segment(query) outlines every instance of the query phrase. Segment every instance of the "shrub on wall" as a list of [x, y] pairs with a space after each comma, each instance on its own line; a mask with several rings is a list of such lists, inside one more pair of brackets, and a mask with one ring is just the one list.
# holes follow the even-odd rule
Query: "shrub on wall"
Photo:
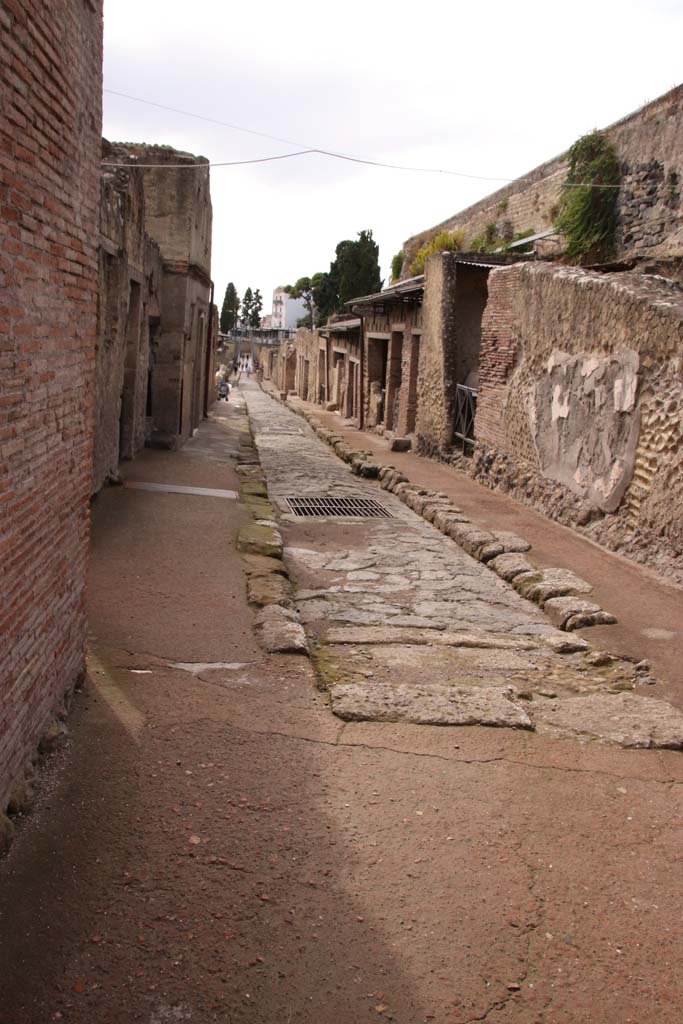
[[399, 279], [404, 261], [404, 253], [402, 249], [393, 256], [391, 263], [391, 280], [394, 281]]
[[440, 252], [462, 250], [464, 243], [464, 233], [460, 228], [451, 232], [445, 231], [439, 232], [432, 240], [421, 248], [411, 262], [409, 267], [410, 275], [415, 276], [424, 273], [425, 262], [430, 255]]
[[569, 165], [567, 177], [562, 191], [557, 227], [567, 238], [567, 255], [581, 264], [610, 259], [614, 252], [617, 223], [617, 200], [621, 174], [618, 157], [612, 145], [603, 133], [596, 131], [577, 140], [569, 151]]

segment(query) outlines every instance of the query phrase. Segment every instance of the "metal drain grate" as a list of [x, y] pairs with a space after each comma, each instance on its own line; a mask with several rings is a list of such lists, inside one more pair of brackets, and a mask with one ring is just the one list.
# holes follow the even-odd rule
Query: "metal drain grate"
[[286, 499], [293, 514], [299, 517], [338, 517], [393, 518], [392, 513], [375, 499], [362, 497], [350, 496], [335, 497], [323, 496], [304, 496], [300, 497], [288, 496]]

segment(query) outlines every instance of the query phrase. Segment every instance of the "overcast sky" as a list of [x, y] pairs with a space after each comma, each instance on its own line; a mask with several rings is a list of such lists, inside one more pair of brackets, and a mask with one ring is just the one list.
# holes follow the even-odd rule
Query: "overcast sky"
[[[205, 156], [214, 162], [272, 156], [312, 147], [388, 162], [448, 169], [496, 178], [513, 178], [566, 149], [580, 134], [613, 122], [682, 81], [683, 4], [678, 0], [577, 0], [570, 4], [501, 0], [473, 3], [456, 0], [346, 0], [334, 5], [306, 0], [231, 2], [216, 0], [105, 0], [104, 87], [292, 141], [291, 146], [104, 93], [104, 135], [111, 140], [164, 143]], [[262, 165], [216, 168], [210, 173], [213, 208], [213, 274], [219, 306], [229, 279], [242, 295], [247, 286], [261, 289], [269, 313], [272, 288], [329, 267], [337, 242], [370, 227], [379, 245], [383, 277], [388, 278], [390, 259], [407, 237], [440, 221], [501, 186], [500, 182], [370, 168], [314, 154]]]

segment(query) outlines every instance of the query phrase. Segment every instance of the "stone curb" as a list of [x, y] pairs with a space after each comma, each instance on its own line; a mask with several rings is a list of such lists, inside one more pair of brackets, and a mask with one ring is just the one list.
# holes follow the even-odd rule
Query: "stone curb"
[[282, 537], [275, 521], [275, 512], [268, 498], [267, 483], [261, 467], [257, 449], [250, 429], [248, 443], [243, 441], [241, 461], [235, 468], [240, 478], [239, 490], [243, 509], [253, 520], [238, 530], [236, 546], [242, 557], [246, 577], [247, 603], [258, 611], [254, 620], [254, 628], [259, 643], [268, 653], [296, 653], [308, 655], [309, 651], [306, 636], [293, 605], [292, 588], [284, 561]]
[[[616, 617], [584, 598], [593, 590], [591, 585], [567, 569], [538, 569], [522, 555], [532, 548], [527, 541], [508, 531], [482, 529], [451, 502], [447, 495], [411, 484], [408, 478], [394, 467], [378, 462], [375, 454], [361, 450], [355, 450], [337, 434], [322, 425], [311, 412], [290, 405], [279, 397], [282, 403], [306, 420], [317, 436], [331, 447], [356, 475], [378, 480], [381, 488], [395, 494], [406, 505], [433, 525], [474, 558], [484, 564], [512, 586], [521, 596], [538, 604], [560, 630], [571, 631], [589, 626], [616, 623]], [[262, 388], [272, 398], [276, 398], [270, 390]]]

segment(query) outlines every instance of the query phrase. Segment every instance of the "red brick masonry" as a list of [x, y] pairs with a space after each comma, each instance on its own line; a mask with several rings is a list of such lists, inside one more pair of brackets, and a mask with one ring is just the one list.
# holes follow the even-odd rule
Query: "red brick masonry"
[[92, 390], [97, 308], [97, 236], [100, 166], [102, 38], [102, 0], [3, 0], [0, 10], [0, 370], [0, 813], [5, 809], [10, 791], [64, 696], [83, 670], [85, 630], [84, 601], [91, 467]]

